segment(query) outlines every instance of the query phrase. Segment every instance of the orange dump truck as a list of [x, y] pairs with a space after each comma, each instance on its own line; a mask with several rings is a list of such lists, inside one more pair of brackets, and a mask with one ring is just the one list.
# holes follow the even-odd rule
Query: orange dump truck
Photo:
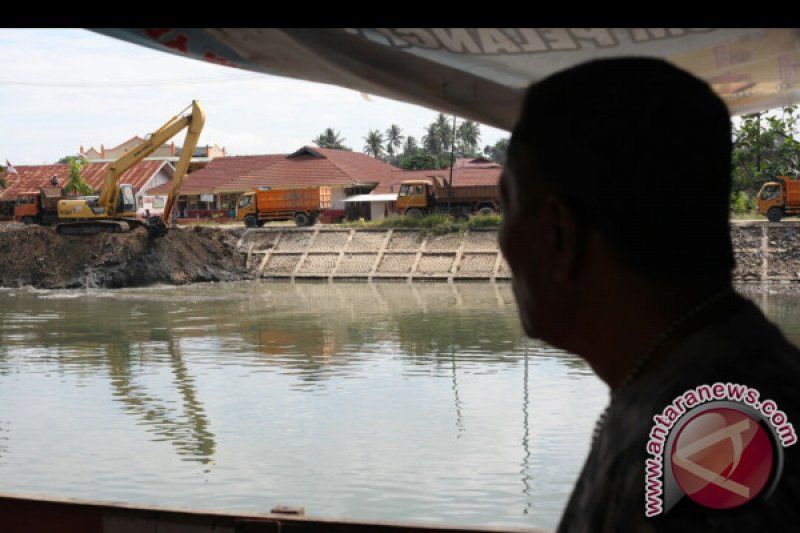
[[260, 227], [270, 221], [277, 221], [294, 220], [297, 226], [306, 226], [315, 224], [322, 211], [331, 208], [331, 187], [318, 187], [294, 188], [281, 189], [264, 187], [245, 194], [241, 196], [237, 205], [236, 216], [237, 220], [243, 221], [247, 227]]
[[478, 213], [486, 215], [493, 214], [499, 210], [499, 191], [496, 185], [473, 185], [448, 187], [444, 179], [440, 176], [433, 176], [426, 180], [406, 180], [401, 183], [397, 200], [397, 206], [400, 214], [416, 218], [435, 213], [443, 213], [462, 216], [474, 213]]
[[778, 176], [776, 180], [765, 183], [762, 187], [757, 196], [757, 200], [758, 213], [766, 215], [770, 222], [779, 222], [784, 216], [800, 214], [800, 180], [794, 180], [787, 176]]
[[58, 222], [58, 201], [63, 198], [63, 192], [61, 188], [57, 187], [45, 187], [35, 191], [22, 192], [17, 195], [17, 199], [14, 208], [14, 220], [20, 222], [27, 224], [41, 224], [46, 225]]

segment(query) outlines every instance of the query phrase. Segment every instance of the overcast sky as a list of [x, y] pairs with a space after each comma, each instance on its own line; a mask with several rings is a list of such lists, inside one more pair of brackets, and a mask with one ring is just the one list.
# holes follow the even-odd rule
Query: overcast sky
[[[77, 154], [80, 147], [113, 147], [136, 135], [145, 136], [197, 98], [202, 104], [208, 117], [199, 143], [224, 145], [230, 155], [289, 153], [307, 144], [329, 126], [341, 132], [347, 146], [362, 152], [369, 129], [386, 130], [393, 122], [420, 141], [425, 127], [435, 119], [436, 111], [371, 95], [367, 98], [357, 91], [223, 67], [160, 52], [79, 29], [0, 29], [0, 165], [7, 160], [16, 165], [49, 164], [64, 156]], [[492, 144], [509, 133], [481, 125], [481, 147]], [[182, 144], [183, 132], [175, 137], [176, 144]]]

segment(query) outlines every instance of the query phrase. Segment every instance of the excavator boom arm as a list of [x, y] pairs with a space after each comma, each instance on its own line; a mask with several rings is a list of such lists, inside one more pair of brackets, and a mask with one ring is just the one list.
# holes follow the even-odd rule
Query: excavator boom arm
[[[140, 145], [130, 152], [125, 154], [112, 163], [107, 173], [98, 203], [109, 216], [115, 216], [117, 208], [120, 178], [126, 171], [149, 155], [180, 131], [188, 126], [186, 137], [177, 166], [168, 202], [170, 208], [174, 201], [174, 196], [179, 190], [200, 135], [205, 121], [205, 113], [198, 101], [194, 100], [191, 106], [191, 113], [174, 116], [152, 134]], [[165, 211], [165, 221], [167, 216], [168, 211]]]

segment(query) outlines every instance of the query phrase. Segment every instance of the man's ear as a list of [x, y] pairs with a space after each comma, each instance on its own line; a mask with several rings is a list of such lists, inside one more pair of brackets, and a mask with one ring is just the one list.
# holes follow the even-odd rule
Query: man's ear
[[551, 195], [548, 198], [544, 207], [544, 214], [546, 225], [545, 241], [552, 254], [553, 261], [552, 265], [554, 274], [559, 281], [569, 282], [575, 279], [580, 273], [584, 265], [585, 248], [586, 244], [583, 233], [584, 229], [575, 216], [574, 210], [559, 198]]

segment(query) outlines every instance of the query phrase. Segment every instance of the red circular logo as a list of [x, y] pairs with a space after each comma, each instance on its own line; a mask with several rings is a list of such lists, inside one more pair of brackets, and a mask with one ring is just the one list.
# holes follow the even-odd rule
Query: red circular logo
[[770, 438], [766, 431], [754, 418], [737, 409], [720, 407], [706, 410], [690, 419], [681, 429], [673, 443], [671, 453], [672, 469], [675, 480], [686, 495], [699, 504], [709, 508], [726, 509], [742, 505], [758, 496], [768, 482], [773, 469], [773, 451]]

